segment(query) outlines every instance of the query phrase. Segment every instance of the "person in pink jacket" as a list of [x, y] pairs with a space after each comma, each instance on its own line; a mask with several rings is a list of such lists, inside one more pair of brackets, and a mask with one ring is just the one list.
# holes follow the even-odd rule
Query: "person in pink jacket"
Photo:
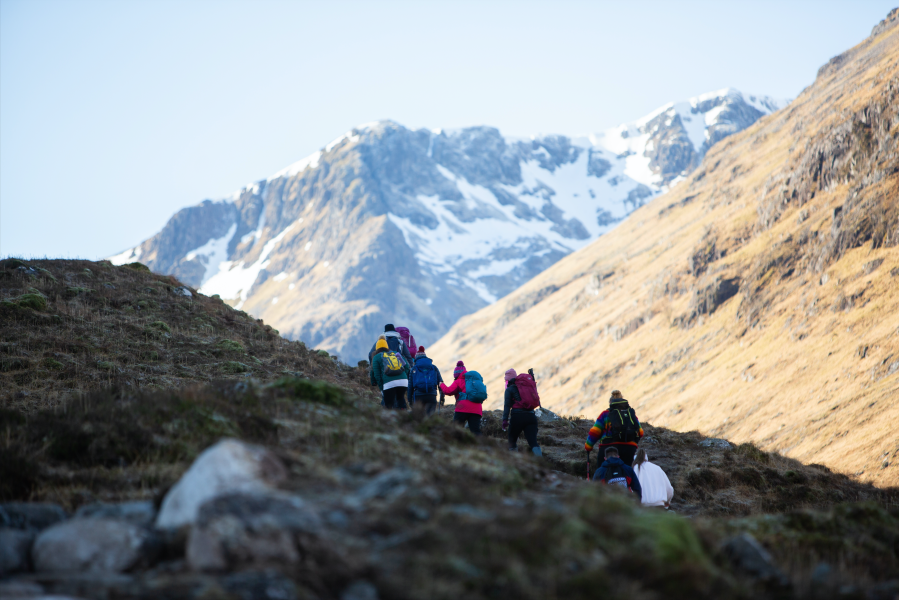
[[448, 386], [441, 382], [439, 385], [440, 390], [446, 395], [451, 395], [456, 397], [455, 411], [453, 421], [463, 427], [467, 421], [469, 429], [474, 435], [480, 435], [481, 431], [480, 427], [482, 414], [482, 405], [478, 403], [467, 400], [460, 400], [458, 396], [466, 391], [466, 387], [465, 374], [467, 370], [462, 361], [458, 361], [453, 373], [454, 381]]

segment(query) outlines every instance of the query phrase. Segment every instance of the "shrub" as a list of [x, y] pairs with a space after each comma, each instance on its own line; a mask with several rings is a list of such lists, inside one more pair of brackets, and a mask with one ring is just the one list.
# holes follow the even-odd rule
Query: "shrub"
[[221, 341], [217, 344], [217, 348], [225, 352], [235, 352], [244, 353], [245, 349], [243, 345], [235, 340], [226, 339]]
[[220, 364], [219, 367], [223, 372], [228, 373], [243, 373], [249, 370], [248, 366], [240, 362], [234, 361], [228, 361]]
[[47, 301], [45, 297], [38, 293], [27, 293], [18, 297], [15, 301], [18, 305], [22, 307], [40, 311], [47, 309]]
[[44, 366], [52, 370], [61, 370], [64, 368], [64, 364], [61, 362], [51, 358], [46, 358], [44, 361]]
[[148, 328], [164, 333], [170, 334], [172, 331], [168, 324], [162, 321], [156, 321], [149, 324]]
[[151, 270], [147, 266], [139, 262], [133, 262], [121, 266], [138, 271], [144, 271], [148, 272]]
[[323, 381], [312, 381], [308, 379], [292, 377], [286, 377], [273, 382], [270, 387], [282, 390], [299, 400], [303, 400], [336, 406], [347, 405], [347, 399], [344, 392], [338, 387]]

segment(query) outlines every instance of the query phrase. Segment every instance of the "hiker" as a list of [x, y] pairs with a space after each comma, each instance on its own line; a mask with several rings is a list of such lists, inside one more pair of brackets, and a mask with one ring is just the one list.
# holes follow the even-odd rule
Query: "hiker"
[[[370, 375], [371, 385], [376, 387], [377, 383], [373, 374], [373, 358], [378, 341], [384, 340], [386, 344], [386, 338], [382, 333], [376, 341], [375, 345], [369, 354], [369, 359]], [[380, 404], [383, 408], [385, 405], [383, 395], [383, 391], [381, 391], [381, 399]]]
[[514, 369], [508, 369], [505, 374], [506, 385], [502, 425], [503, 431], [508, 431], [509, 451], [517, 451], [517, 443], [520, 433], [524, 433], [532, 453], [537, 456], [542, 456], [542, 450], [537, 441], [538, 421], [534, 410], [541, 406], [532, 369], [525, 373], [518, 375]]
[[[413, 410], [424, 411], [426, 415], [432, 415], [437, 409], [437, 403], [438, 387], [443, 381], [440, 371], [426, 354], [425, 349], [422, 345], [417, 349], [410, 377], [412, 384], [409, 393], [412, 397]], [[440, 394], [442, 405], [444, 395], [441, 390]]]
[[634, 493], [642, 500], [642, 488], [638, 477], [632, 468], [624, 463], [619, 456], [619, 452], [617, 448], [613, 446], [607, 446], [605, 449], [605, 460], [595, 473], [593, 477], [593, 481], [599, 481], [606, 484], [624, 487], [629, 491]]
[[[382, 337], [386, 340], [389, 350], [396, 352], [401, 354], [408, 364], [412, 364], [412, 355], [409, 349], [400, 336], [393, 324], [386, 324], [384, 333], [379, 336], [379, 341]], [[369, 362], [372, 363], [376, 349], [377, 341], [369, 353]]]
[[[406, 347], [408, 348], [410, 356], [410, 365], [414, 364], [417, 352], [417, 348], [415, 340], [410, 331], [407, 327], [396, 327], [395, 330]], [[410, 406], [414, 406], [415, 399], [413, 393], [413, 387], [411, 378], [411, 374], [408, 389], [408, 402]]]
[[487, 397], [486, 387], [480, 374], [474, 371], [468, 371], [461, 359], [457, 364], [453, 372], [454, 380], [450, 386], [440, 383], [439, 388], [444, 394], [456, 397], [455, 409], [453, 422], [462, 426], [467, 423], [470, 431], [475, 435], [481, 435], [480, 429], [482, 413], [482, 404]]
[[632, 467], [639, 480], [642, 491], [642, 505], [669, 508], [674, 492], [668, 477], [658, 465], [651, 463], [645, 449], [639, 447]]
[[598, 442], [601, 449], [611, 446], [616, 448], [623, 463], [630, 467], [633, 463], [638, 444], [644, 433], [635, 413], [619, 390], [613, 390], [609, 402], [609, 409], [602, 412], [589, 432], [585, 447], [588, 457], [594, 445]]
[[406, 409], [405, 396], [410, 369], [408, 364], [400, 353], [389, 349], [388, 342], [384, 340], [377, 341], [372, 363], [371, 376], [373, 384], [377, 384], [382, 393], [385, 409]]

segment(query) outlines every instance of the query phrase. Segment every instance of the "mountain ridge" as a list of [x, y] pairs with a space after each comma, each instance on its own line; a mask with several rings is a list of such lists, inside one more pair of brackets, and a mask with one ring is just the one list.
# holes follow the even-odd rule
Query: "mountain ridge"
[[525, 140], [505, 137], [493, 128], [481, 126], [455, 130], [411, 130], [388, 120], [354, 128], [313, 154], [219, 201], [206, 201], [178, 212], [158, 235], [110, 259], [115, 263], [143, 261], [154, 271], [173, 274], [208, 294], [215, 295], [272, 323], [287, 335], [352, 359], [365, 357], [373, 337], [388, 320], [408, 325], [422, 342], [437, 339], [453, 322], [513, 290], [566, 255], [614, 227], [625, 216], [692, 168], [708, 144], [752, 123], [778, 102], [726, 89], [660, 108], [644, 121], [627, 124], [603, 134], [579, 138], [550, 135]]

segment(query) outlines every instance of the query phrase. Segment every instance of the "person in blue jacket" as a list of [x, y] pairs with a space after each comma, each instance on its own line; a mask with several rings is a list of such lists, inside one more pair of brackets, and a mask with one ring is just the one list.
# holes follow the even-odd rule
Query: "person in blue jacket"
[[610, 485], [622, 487], [635, 494], [639, 500], [642, 500], [642, 489], [638, 477], [632, 468], [624, 463], [619, 456], [618, 449], [613, 446], [607, 446], [605, 452], [605, 460], [595, 473], [593, 477], [593, 481], [598, 481]]

